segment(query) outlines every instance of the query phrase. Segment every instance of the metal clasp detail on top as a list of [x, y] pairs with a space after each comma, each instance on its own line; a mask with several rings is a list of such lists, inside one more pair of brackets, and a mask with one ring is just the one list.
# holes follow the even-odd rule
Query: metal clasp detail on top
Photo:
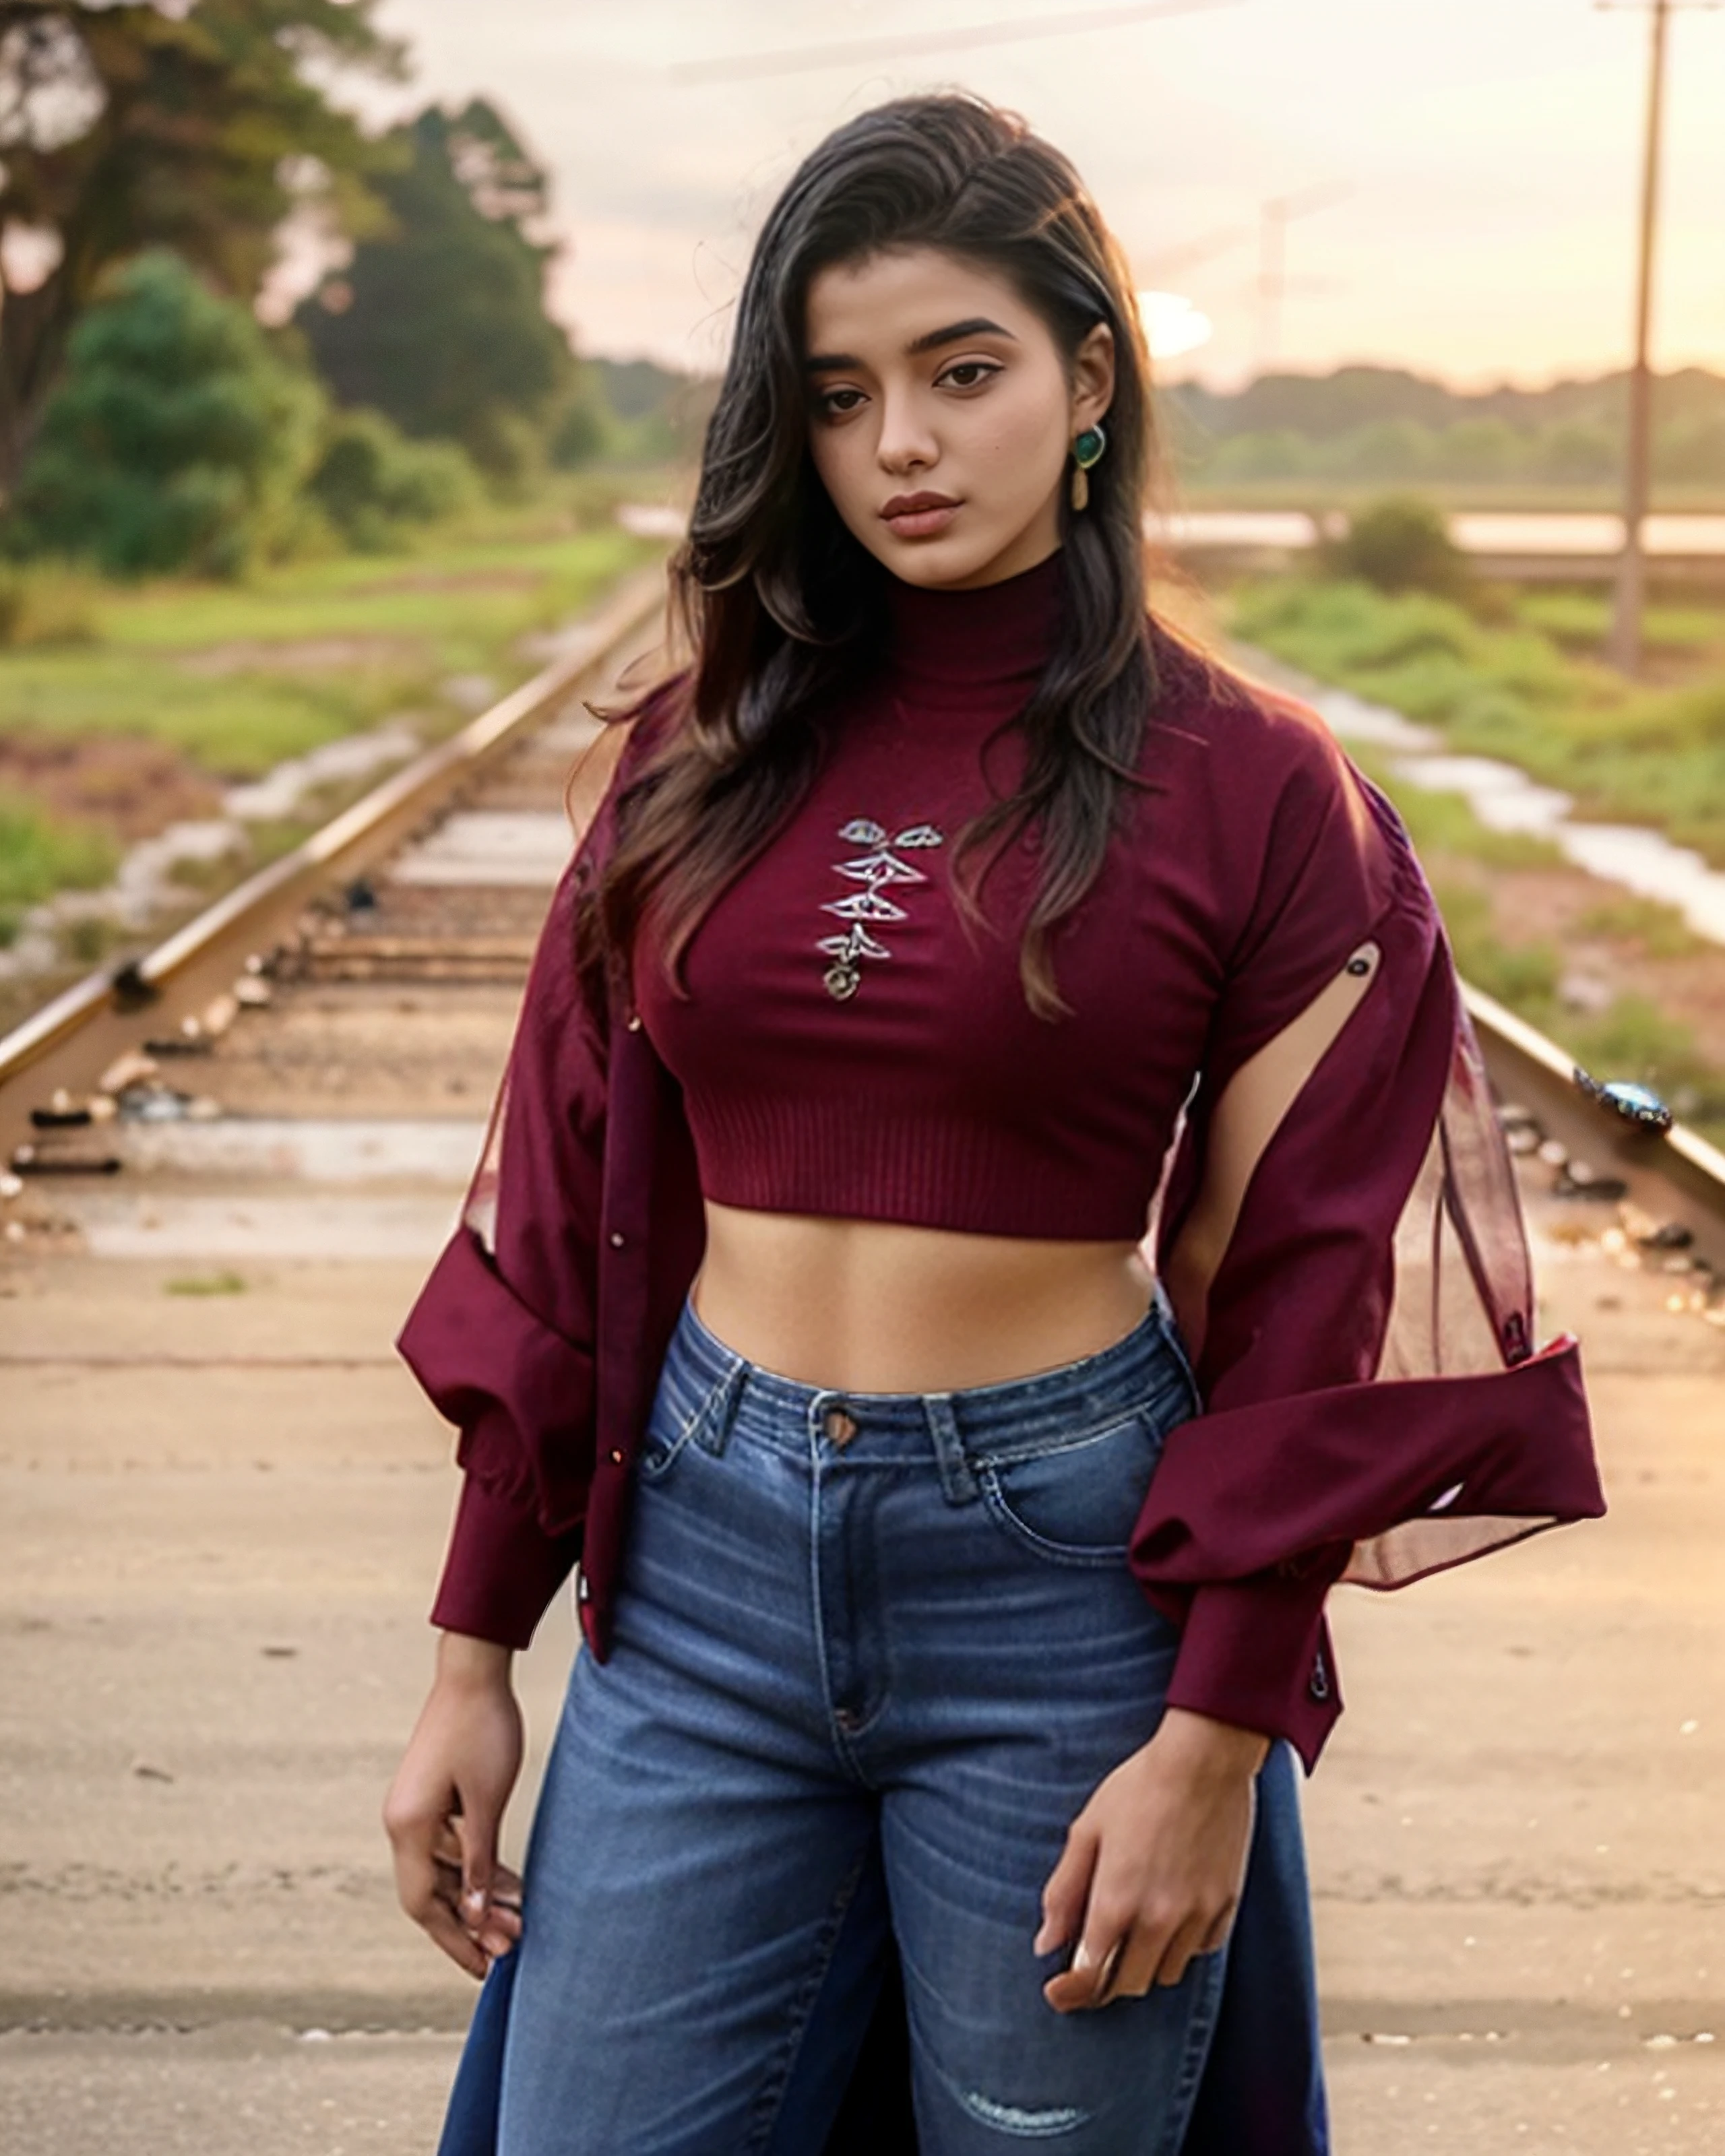
[[893, 834], [872, 819], [854, 817], [839, 828], [838, 836], [871, 849], [868, 854], [833, 864], [839, 874], [865, 886], [866, 889], [822, 906], [850, 924], [845, 933], [820, 938], [815, 947], [831, 959], [823, 978], [829, 993], [841, 1003], [854, 996], [861, 981], [861, 959], [886, 959], [893, 954], [865, 923], [881, 924], [908, 918], [906, 909], [885, 896], [886, 886], [927, 882], [927, 874], [892, 850], [937, 847], [944, 844], [944, 834], [927, 822], [913, 824]]

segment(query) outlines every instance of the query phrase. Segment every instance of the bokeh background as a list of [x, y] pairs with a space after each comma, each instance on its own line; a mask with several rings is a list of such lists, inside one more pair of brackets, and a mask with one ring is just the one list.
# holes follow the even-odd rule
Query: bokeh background
[[[1599, 1075], [1649, 1083], [1716, 1146], [1725, 1134], [1725, 10], [1689, 0], [1175, 0], [1090, 7], [999, 0], [0, 0], [0, 1037], [89, 974], [111, 975], [629, 608], [676, 541], [753, 231], [794, 162], [835, 122], [901, 90], [959, 83], [1017, 109], [1071, 155], [1130, 256], [1156, 356], [1164, 474], [1147, 566], [1151, 604], [1317, 706], [1407, 820], [1467, 979]], [[206, 1065], [172, 1036], [48, 1118], [0, 1179], [0, 2145], [75, 2155], [399, 2155], [431, 2148], [471, 1994], [395, 1911], [376, 1809], [428, 1673], [424, 1607], [452, 1488], [447, 1435], [389, 1348], [468, 1171], [520, 988], [513, 958], [459, 992], [316, 970], [345, 933], [378, 951], [378, 891], [361, 878], [323, 913], [303, 978], [265, 983]], [[1718, 1562], [1725, 1276], [1661, 1222], [1599, 1204], [1562, 1147], [1527, 1159], [1547, 1328], [1584, 1327], [1613, 1517], [1404, 1598], [1338, 1597], [1350, 1712], [1307, 1810], [1341, 2148], [1707, 2152], [1721, 2146]], [[477, 868], [468, 925], [526, 940], [568, 842], [559, 795], [573, 733], [552, 728], [499, 816]], [[311, 1132], [337, 1161], [438, 1140], [424, 1184], [280, 1165]], [[572, 1642], [560, 1603], [523, 1669], [537, 1763]], [[1646, 194], [1651, 59], [1664, 19], [1656, 204]]]

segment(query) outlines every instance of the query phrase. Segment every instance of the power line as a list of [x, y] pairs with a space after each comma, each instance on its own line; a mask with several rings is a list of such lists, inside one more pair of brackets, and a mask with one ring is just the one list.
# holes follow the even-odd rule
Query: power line
[[1644, 153], [1635, 319], [1635, 351], [1630, 377], [1623, 501], [1624, 540], [1617, 568], [1609, 654], [1613, 664], [1627, 675], [1640, 670], [1646, 578], [1643, 530], [1650, 499], [1652, 386], [1650, 352], [1660, 170], [1662, 146], [1665, 74], [1670, 16], [1681, 8], [1717, 9], [1722, 0], [1594, 0], [1601, 11], [1616, 11], [1626, 6], [1650, 9], [1651, 37], [1646, 128]]
[[893, 61], [925, 54], [950, 52], [1129, 26], [1144, 21], [1204, 12], [1242, 4], [1242, 0], [1145, 0], [1145, 3], [1002, 19], [942, 31], [916, 32], [671, 64], [669, 72], [672, 80], [684, 84], [738, 81], [793, 72]]

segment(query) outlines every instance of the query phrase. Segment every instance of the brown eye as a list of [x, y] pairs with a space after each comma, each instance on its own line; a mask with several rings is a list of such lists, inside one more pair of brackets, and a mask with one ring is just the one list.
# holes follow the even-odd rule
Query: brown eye
[[980, 361], [959, 362], [949, 368], [941, 378], [944, 382], [962, 391], [978, 387], [991, 376], [1001, 371], [997, 365]]
[[816, 407], [824, 415], [834, 418], [845, 416], [856, 408], [864, 400], [862, 393], [854, 388], [840, 388], [819, 393]]

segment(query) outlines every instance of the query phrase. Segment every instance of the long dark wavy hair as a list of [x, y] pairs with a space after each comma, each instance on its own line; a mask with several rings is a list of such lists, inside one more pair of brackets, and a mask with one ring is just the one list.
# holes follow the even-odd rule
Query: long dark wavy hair
[[813, 716], [875, 663], [884, 640], [888, 573], [845, 527], [812, 465], [803, 340], [806, 294], [817, 272], [891, 249], [933, 247], [1004, 275], [1037, 311], [1070, 364], [1097, 322], [1111, 330], [1117, 363], [1105, 459], [1090, 475], [1090, 506], [1080, 515], [1063, 506], [1061, 624], [1042, 677], [1015, 721], [1028, 740], [1022, 785], [967, 824], [955, 846], [955, 892], [973, 926], [987, 868], [1034, 822], [1040, 874], [1020, 942], [1019, 970], [1030, 1009], [1048, 1018], [1062, 1013], [1047, 938], [1096, 880], [1140, 752], [1158, 680], [1145, 616], [1142, 522], [1153, 455], [1147, 356], [1126, 261], [1068, 161], [1015, 116], [966, 93], [911, 96], [874, 107], [833, 132], [802, 164], [773, 207], [757, 243], [738, 304], [732, 352], [709, 425], [688, 537], [672, 566], [673, 604], [694, 656], [690, 670], [655, 693], [675, 720], [618, 800], [619, 837], [583, 920], [583, 958], [629, 952], [648, 908], [674, 985], [688, 940], [719, 890], [766, 845], [808, 789], [819, 748]]

